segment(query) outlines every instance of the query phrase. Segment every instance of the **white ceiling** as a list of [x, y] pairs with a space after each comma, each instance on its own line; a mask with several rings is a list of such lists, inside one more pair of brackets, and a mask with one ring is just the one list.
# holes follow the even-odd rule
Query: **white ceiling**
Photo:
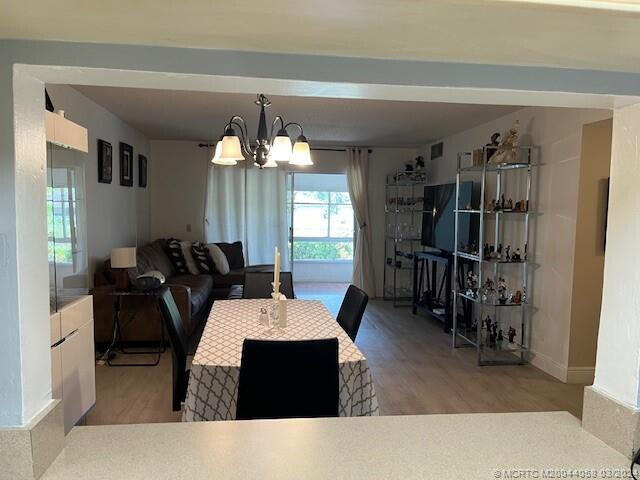
[[341, 56], [585, 68], [640, 72], [640, 2], [636, 0], [358, 0], [223, 0], [190, 0], [186, 2], [171, 0], [55, 0], [0, 0], [0, 38], [11, 38], [150, 45]]
[[[269, 96], [273, 106], [267, 108], [267, 121], [271, 122], [275, 115], [282, 115], [286, 121], [294, 121], [303, 125], [307, 137], [314, 145], [360, 145], [381, 147], [418, 146], [505, 115], [522, 107], [422, 102], [275, 96]], [[255, 139], [259, 110], [254, 103], [255, 95], [244, 94], [86, 86], [73, 86], [79, 91], [152, 139], [185, 140], [217, 140], [232, 114], [242, 115], [248, 122], [249, 134]], [[297, 135], [297, 130], [293, 127], [290, 134]]]

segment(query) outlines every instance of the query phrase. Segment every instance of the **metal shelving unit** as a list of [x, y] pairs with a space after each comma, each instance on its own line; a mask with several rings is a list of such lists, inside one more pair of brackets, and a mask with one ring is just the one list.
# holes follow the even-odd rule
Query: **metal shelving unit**
[[[454, 348], [473, 347], [476, 351], [478, 365], [504, 365], [523, 364], [527, 362], [528, 340], [530, 329], [530, 297], [518, 303], [505, 302], [489, 299], [484, 300], [483, 289], [486, 278], [503, 276], [503, 268], [521, 268], [522, 293], [529, 294], [528, 283], [529, 263], [526, 252], [531, 251], [529, 242], [531, 207], [530, 201], [532, 170], [536, 165], [533, 158], [537, 149], [532, 146], [516, 146], [516, 163], [487, 164], [488, 149], [482, 148], [482, 165], [461, 166], [472, 162], [472, 152], [460, 152], [457, 158], [454, 265], [453, 326], [452, 340]], [[524, 252], [521, 261], [507, 261], [503, 259], [485, 258], [483, 246], [491, 234], [485, 236], [487, 218], [493, 222], [493, 246], [503, 243], [503, 222], [517, 218], [523, 219]], [[511, 173], [524, 171], [526, 210], [492, 210], [485, 205], [488, 178], [495, 175], [495, 201], [500, 203], [503, 193], [503, 181], [512, 180]], [[461, 215], [479, 215], [477, 252], [460, 251], [459, 227]], [[461, 177], [467, 174], [475, 174], [481, 181], [480, 206], [460, 206]], [[489, 311], [499, 328], [505, 332], [507, 325], [520, 328], [513, 342], [508, 342], [505, 337], [499, 344], [486, 341], [489, 332], [482, 318]], [[477, 288], [474, 295], [468, 295], [465, 286], [466, 278], [464, 267], [477, 271]], [[461, 305], [470, 315], [463, 315], [466, 324], [460, 325], [459, 312]], [[462, 271], [462, 283], [459, 277]]]
[[[421, 234], [423, 202], [417, 199], [423, 199], [425, 182], [425, 171], [413, 172], [398, 171], [387, 176], [385, 190], [385, 247], [383, 285], [383, 299], [393, 301], [393, 306], [411, 306], [412, 302], [413, 254], [421, 249]], [[410, 199], [414, 199], [412, 204]]]

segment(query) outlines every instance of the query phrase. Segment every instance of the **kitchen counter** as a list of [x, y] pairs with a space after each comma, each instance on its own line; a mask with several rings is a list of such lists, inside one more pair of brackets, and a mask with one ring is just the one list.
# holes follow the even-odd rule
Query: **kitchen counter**
[[184, 423], [75, 427], [68, 436], [65, 448], [43, 476], [43, 480], [118, 480], [279, 479], [439, 479], [485, 479], [504, 478], [515, 470], [523, 470], [518, 478], [543, 478], [543, 470], [556, 473], [555, 478], [617, 478], [628, 478], [629, 460], [581, 428], [580, 421], [566, 412], [535, 413], [434, 415]]

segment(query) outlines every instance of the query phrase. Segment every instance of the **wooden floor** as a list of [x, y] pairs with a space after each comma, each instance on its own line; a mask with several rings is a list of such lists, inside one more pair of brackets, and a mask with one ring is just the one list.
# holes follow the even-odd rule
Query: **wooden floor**
[[[445, 413], [502, 412], [566, 410], [580, 418], [582, 413], [582, 385], [565, 385], [532, 366], [476, 367], [474, 350], [466, 349], [451, 350], [450, 336], [443, 333], [441, 325], [435, 320], [420, 316], [413, 316], [408, 308], [394, 308], [391, 303], [376, 300], [369, 303], [356, 343], [366, 356], [373, 376], [382, 415]], [[171, 357], [167, 351], [157, 367], [136, 367], [116, 368], [104, 366], [96, 366], [97, 404], [86, 420], [88, 425], [128, 423], [146, 423], [180, 421], [180, 415], [171, 411]], [[335, 307], [336, 301], [330, 295], [343, 295], [344, 287], [332, 285], [296, 285], [296, 295], [301, 298], [326, 298]]]

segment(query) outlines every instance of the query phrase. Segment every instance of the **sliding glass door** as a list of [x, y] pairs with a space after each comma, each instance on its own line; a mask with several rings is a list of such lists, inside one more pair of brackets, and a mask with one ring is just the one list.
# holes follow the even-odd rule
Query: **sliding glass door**
[[290, 173], [288, 181], [289, 190], [288, 201], [288, 211], [291, 255], [294, 276], [298, 282], [314, 282], [345, 283], [351, 281], [354, 244], [354, 216], [347, 188], [346, 174]]

